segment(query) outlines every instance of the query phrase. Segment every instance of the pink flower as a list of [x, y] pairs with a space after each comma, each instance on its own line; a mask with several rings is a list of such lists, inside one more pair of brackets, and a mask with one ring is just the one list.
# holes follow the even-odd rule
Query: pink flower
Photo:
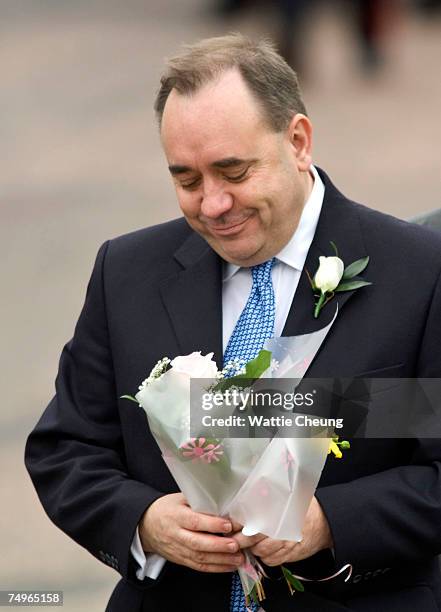
[[181, 446], [182, 453], [184, 457], [191, 458], [195, 461], [202, 457], [205, 451], [204, 450], [205, 438], [191, 438], [189, 441]]
[[213, 461], [218, 462], [223, 454], [222, 444], [212, 445], [214, 444], [210, 444], [205, 447], [206, 451], [202, 457], [202, 459], [208, 463], [210, 463]]
[[184, 457], [191, 458], [193, 462], [200, 460], [204, 461], [210, 464], [213, 461], [218, 462], [223, 452], [222, 445], [218, 444], [206, 443], [206, 438], [200, 437], [202, 438], [192, 438], [186, 443], [181, 446], [181, 450]]

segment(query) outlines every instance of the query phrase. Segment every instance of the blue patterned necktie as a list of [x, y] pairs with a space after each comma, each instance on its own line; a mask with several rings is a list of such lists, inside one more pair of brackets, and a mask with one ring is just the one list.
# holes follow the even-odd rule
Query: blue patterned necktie
[[[271, 273], [275, 258], [251, 268], [252, 278], [252, 287], [249, 297], [230, 338], [224, 356], [224, 367], [227, 363], [239, 360], [246, 363], [255, 357], [262, 348], [265, 341], [274, 336], [275, 310], [275, 300], [272, 282]], [[232, 577], [232, 582], [230, 604], [230, 612], [245, 612], [246, 608], [244, 594], [238, 572], [233, 572]], [[254, 603], [250, 603], [249, 609], [255, 611], [259, 608]]]

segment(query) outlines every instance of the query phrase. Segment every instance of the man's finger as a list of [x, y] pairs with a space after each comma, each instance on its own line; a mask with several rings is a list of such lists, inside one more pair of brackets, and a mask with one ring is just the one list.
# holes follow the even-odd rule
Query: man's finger
[[230, 533], [232, 530], [232, 525], [230, 520], [217, 516], [195, 512], [187, 506], [181, 506], [178, 517], [178, 522], [180, 526], [191, 531], [197, 531], [213, 533]]
[[221, 573], [232, 572], [237, 570], [237, 566], [232, 566], [216, 564], [208, 564], [202, 563], [200, 564], [192, 562], [187, 565], [192, 569], [202, 572], [213, 573]]
[[202, 552], [223, 553], [230, 554], [239, 553], [239, 544], [232, 538], [212, 535], [208, 533], [203, 533], [181, 529], [178, 534], [179, 542], [191, 551]]
[[287, 560], [284, 555], [279, 553], [279, 554], [274, 555], [267, 557], [260, 557], [261, 561], [266, 565], [270, 567], [281, 565], [285, 562], [287, 561]]
[[228, 519], [231, 521], [232, 525], [232, 532], [238, 532], [242, 530], [243, 526], [243, 525], [233, 519]]
[[239, 544], [240, 548], [248, 548], [253, 546], [262, 540], [267, 539], [267, 536], [261, 534], [257, 534], [253, 536], [245, 536], [240, 532], [233, 534], [232, 538]]
[[251, 552], [256, 555], [262, 558], [272, 556], [277, 554], [285, 549], [284, 541], [278, 540], [274, 540], [270, 538], [265, 538], [265, 539], [252, 546], [251, 547]]
[[200, 551], [191, 551], [191, 555], [188, 550], [182, 553], [185, 554], [185, 559], [187, 563], [211, 565], [225, 565], [229, 567], [233, 567], [235, 570], [244, 563], [245, 559], [243, 554], [239, 553], [235, 554], [215, 553]]

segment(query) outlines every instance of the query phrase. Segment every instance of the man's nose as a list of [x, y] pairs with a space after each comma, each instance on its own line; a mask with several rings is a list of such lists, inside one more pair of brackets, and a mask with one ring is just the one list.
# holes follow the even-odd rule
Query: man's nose
[[205, 191], [202, 196], [201, 205], [201, 214], [205, 217], [213, 219], [217, 218], [231, 209], [233, 205], [233, 199], [232, 195], [221, 188], [216, 188], [209, 191]]

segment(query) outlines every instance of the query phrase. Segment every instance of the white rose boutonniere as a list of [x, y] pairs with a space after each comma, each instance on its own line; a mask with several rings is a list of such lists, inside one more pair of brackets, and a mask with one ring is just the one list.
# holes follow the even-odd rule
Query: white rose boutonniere
[[331, 245], [335, 252], [335, 256], [319, 256], [319, 266], [313, 278], [310, 275], [306, 270], [315, 297], [317, 298], [314, 309], [314, 318], [318, 317], [322, 308], [333, 298], [336, 292], [340, 292], [354, 290], [373, 283], [364, 280], [359, 275], [367, 266], [369, 262], [369, 256], [355, 261], [346, 267], [343, 261], [338, 255], [338, 251], [335, 244], [331, 241]]
[[314, 277], [314, 281], [316, 288], [320, 290], [323, 293], [334, 291], [338, 285], [344, 273], [344, 263], [338, 256], [331, 256], [327, 257], [323, 256], [319, 256], [319, 267]]

